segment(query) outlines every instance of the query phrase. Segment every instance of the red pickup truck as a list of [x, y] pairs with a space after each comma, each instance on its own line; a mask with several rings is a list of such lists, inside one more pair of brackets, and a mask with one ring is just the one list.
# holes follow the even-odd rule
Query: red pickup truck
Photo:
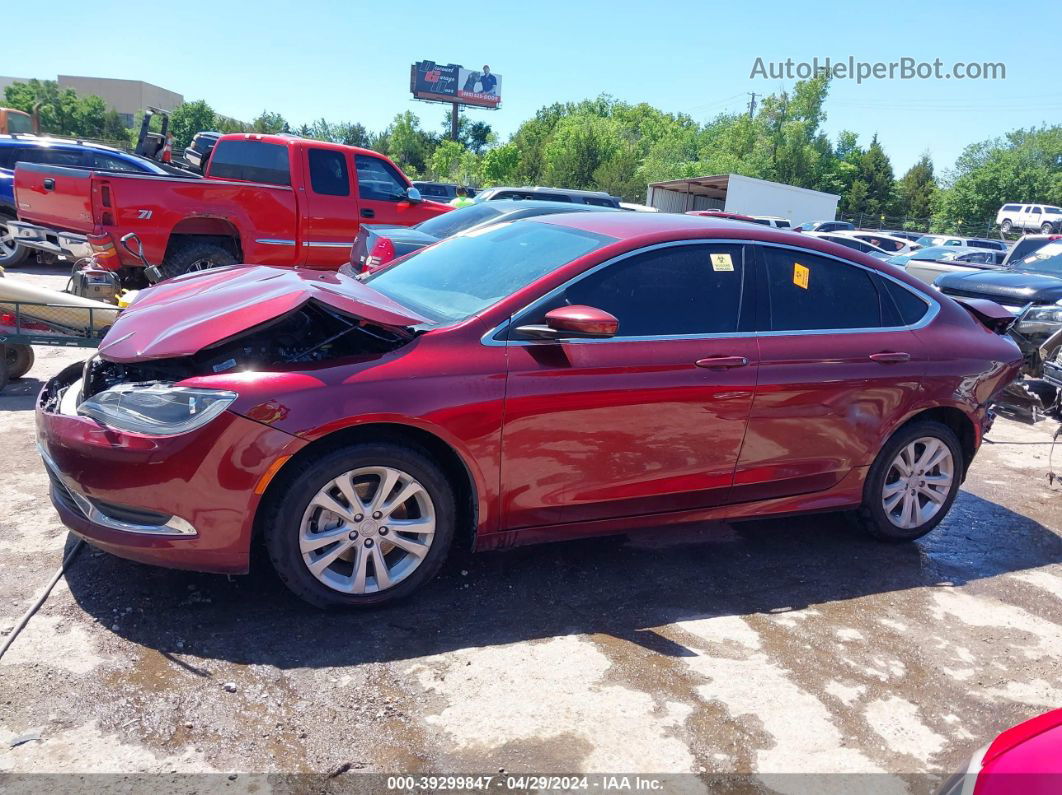
[[348, 261], [351, 243], [362, 222], [409, 226], [452, 209], [448, 205], [422, 200], [407, 178], [387, 157], [365, 149], [287, 136], [233, 134], [220, 137], [208, 163], [205, 178], [93, 172], [82, 169], [22, 163], [15, 168], [15, 190], [19, 221], [8, 224], [18, 243], [75, 259], [93, 255], [101, 266], [121, 273], [123, 282], [134, 284], [143, 280], [143, 261], [118, 243], [125, 234], [136, 233], [142, 243], [149, 282], [194, 270], [237, 263], [334, 268]]

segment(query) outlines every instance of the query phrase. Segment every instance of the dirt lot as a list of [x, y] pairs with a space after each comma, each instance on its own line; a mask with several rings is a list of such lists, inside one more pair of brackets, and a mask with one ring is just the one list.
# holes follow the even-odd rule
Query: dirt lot
[[[424, 593], [406, 605], [362, 614], [323, 614], [296, 602], [263, 564], [249, 577], [229, 578], [146, 568], [86, 548], [0, 664], [0, 772], [203, 773], [276, 773], [359, 771], [692, 773], [694, 789], [725, 773], [878, 772], [903, 775], [879, 781], [881, 791], [925, 791], [999, 730], [1062, 703], [1062, 496], [1045, 478], [1052, 422], [1030, 427], [999, 420], [947, 521], [921, 543], [894, 547], [865, 540], [833, 516], [699, 527], [458, 558]], [[49, 505], [45, 477], [34, 448], [32, 404], [40, 383], [85, 352], [39, 347], [36, 368], [0, 395], [5, 460], [0, 491], [0, 632], [7, 632], [57, 567], [70, 541]], [[9, 748], [14, 737], [39, 729], [40, 739]], [[64, 279], [55, 273], [31, 278], [60, 287]], [[794, 782], [766, 779], [767, 786], [787, 791]]]

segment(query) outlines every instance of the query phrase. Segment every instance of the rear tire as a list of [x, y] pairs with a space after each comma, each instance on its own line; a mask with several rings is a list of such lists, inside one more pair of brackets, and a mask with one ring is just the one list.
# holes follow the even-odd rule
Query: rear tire
[[1042, 234], [1053, 234], [1054, 229], [1051, 223], [1046, 222], [1041, 225], [1040, 230]]
[[1000, 227], [1003, 234], [1009, 234], [1012, 229], [1012, 222], [1008, 219], [1004, 219], [1002, 222]]
[[0, 267], [13, 267], [21, 264], [30, 257], [31, 249], [19, 243], [15, 242], [8, 228], [7, 224], [8, 218], [0, 215]]
[[448, 555], [455, 529], [455, 500], [452, 486], [427, 454], [413, 445], [374, 442], [351, 446], [301, 461], [282, 473], [260, 510], [267, 519], [263, 528], [266, 548], [279, 577], [296, 596], [319, 608], [375, 606], [405, 598], [436, 575]]
[[191, 241], [178, 246], [157, 269], [161, 277], [159, 281], [177, 277], [186, 273], [213, 268], [229, 266], [236, 263], [236, 259], [228, 249], [221, 245], [214, 243], [202, 241]]
[[6, 346], [7, 352], [7, 362], [8, 378], [11, 380], [22, 378], [31, 368], [35, 359], [34, 351], [30, 345], [20, 344], [9, 344]]
[[923, 420], [901, 427], [885, 444], [872, 465], [865, 481], [863, 501], [855, 517], [863, 530], [879, 540], [894, 542], [912, 541], [929, 533], [947, 514], [956, 496], [963, 475], [964, 459], [959, 441], [952, 429], [938, 422]]

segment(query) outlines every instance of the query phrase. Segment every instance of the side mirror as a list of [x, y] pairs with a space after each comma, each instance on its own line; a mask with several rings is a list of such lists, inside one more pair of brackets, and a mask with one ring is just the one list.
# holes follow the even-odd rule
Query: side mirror
[[138, 258], [145, 267], [149, 266], [144, 256], [142, 241], [135, 233], [128, 233], [120, 239], [122, 245], [128, 253]]
[[415, 187], [408, 187], [405, 192], [405, 198], [412, 203], [418, 203], [423, 200], [420, 191]]
[[540, 339], [586, 338], [610, 338], [616, 335], [620, 320], [606, 311], [583, 305], [573, 305], [556, 308], [546, 313], [544, 325], [528, 325], [517, 327], [516, 332], [529, 337]]

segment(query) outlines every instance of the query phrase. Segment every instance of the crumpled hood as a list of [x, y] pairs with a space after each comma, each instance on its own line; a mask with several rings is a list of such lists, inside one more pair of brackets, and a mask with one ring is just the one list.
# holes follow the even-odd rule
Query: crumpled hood
[[308, 302], [316, 301], [344, 314], [389, 328], [405, 328], [429, 321], [353, 278], [337, 272], [241, 265], [203, 271], [168, 280], [142, 292], [128, 309], [122, 312], [99, 346], [100, 355], [109, 361], [128, 362], [189, 356], [207, 347], [294, 311]]
[[1008, 303], [1053, 302], [1062, 298], [1062, 279], [1049, 275], [1009, 269], [1001, 270], [981, 270], [968, 273], [951, 273], [943, 275], [934, 283], [946, 293], [951, 289], [980, 295]]

